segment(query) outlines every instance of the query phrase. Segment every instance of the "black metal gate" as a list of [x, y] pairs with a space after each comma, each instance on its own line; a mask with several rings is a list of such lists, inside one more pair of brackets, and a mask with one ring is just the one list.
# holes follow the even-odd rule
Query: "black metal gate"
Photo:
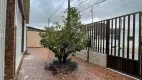
[[134, 13], [128, 14], [113, 18], [97, 22], [89, 24], [87, 26], [89, 33], [88, 37], [91, 38], [93, 47], [89, 50], [91, 50], [95, 52], [107, 54], [107, 67], [127, 74], [135, 77], [140, 78], [141, 76], [141, 70], [140, 72], [142, 66], [140, 64], [142, 63], [141, 58], [142, 57], [141, 52], [142, 52], [141, 47], [141, 43], [142, 41], [141, 36], [142, 18], [142, 12], [138, 12]]

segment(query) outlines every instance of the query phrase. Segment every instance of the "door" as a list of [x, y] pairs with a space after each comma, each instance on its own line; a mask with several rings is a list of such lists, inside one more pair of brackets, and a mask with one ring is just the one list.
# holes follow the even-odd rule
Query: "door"
[[137, 12], [135, 13], [129, 14], [114, 18], [109, 20], [109, 23], [107, 27], [107, 36], [111, 36], [109, 37], [107, 37], [107, 43], [106, 41], [107, 49], [106, 47], [107, 57], [107, 67], [133, 76], [139, 78], [140, 78], [140, 66], [141, 44], [141, 24], [142, 26], [141, 19], [141, 12]]

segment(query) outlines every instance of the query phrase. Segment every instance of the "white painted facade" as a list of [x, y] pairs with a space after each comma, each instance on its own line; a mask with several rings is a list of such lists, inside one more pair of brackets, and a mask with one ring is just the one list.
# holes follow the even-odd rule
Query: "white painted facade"
[[22, 16], [19, 8], [18, 1], [18, 0], [16, 2], [15, 8], [16, 6], [15, 11], [15, 19], [16, 33], [16, 69], [15, 70], [17, 71], [19, 64], [22, 58], [23, 53], [22, 52]]
[[[4, 79], [5, 73], [4, 75], [5, 67], [5, 42], [6, 26], [6, 14], [7, 0], [0, 0], [0, 80], [4, 80]], [[22, 14], [19, 7], [18, 2], [18, 0], [14, 1], [16, 2], [15, 5], [15, 13], [14, 24], [16, 27], [16, 54], [15, 58], [16, 57], [15, 71], [16, 73], [19, 66], [19, 64], [22, 58], [23, 53], [22, 52], [22, 19], [23, 21], [22, 16]], [[24, 32], [24, 45], [23, 47], [25, 52], [26, 48], [26, 30], [27, 32], [26, 27], [26, 20], [24, 23], [24, 29], [25, 27]]]
[[5, 33], [6, 25], [5, 27], [6, 23], [6, 6], [7, 0], [0, 0], [0, 80], [4, 80], [4, 60], [5, 46]]

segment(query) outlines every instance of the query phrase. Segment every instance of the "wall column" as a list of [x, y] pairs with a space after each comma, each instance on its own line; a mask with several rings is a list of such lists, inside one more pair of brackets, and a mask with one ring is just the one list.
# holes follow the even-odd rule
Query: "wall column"
[[15, 16], [14, 18], [15, 14], [15, 0], [7, 0], [7, 4], [6, 17], [6, 34], [5, 38], [6, 36], [5, 41], [5, 80], [12, 80], [14, 79], [15, 71], [15, 63], [16, 49], [16, 28], [14, 24], [15, 18], [14, 20]]

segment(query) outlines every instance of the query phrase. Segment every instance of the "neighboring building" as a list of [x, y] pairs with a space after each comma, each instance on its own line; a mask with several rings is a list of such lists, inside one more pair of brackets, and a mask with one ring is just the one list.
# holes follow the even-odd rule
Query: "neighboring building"
[[31, 27], [27, 27], [27, 48], [39, 48], [44, 46], [41, 46], [40, 41], [41, 39], [39, 34], [41, 33], [39, 32], [44, 32], [44, 30], [39, 29]]
[[29, 22], [29, 14], [30, 0], [0, 0], [0, 80], [14, 80], [16, 78], [20, 64], [22, 60], [22, 56], [26, 48], [26, 24], [30, 23]]

